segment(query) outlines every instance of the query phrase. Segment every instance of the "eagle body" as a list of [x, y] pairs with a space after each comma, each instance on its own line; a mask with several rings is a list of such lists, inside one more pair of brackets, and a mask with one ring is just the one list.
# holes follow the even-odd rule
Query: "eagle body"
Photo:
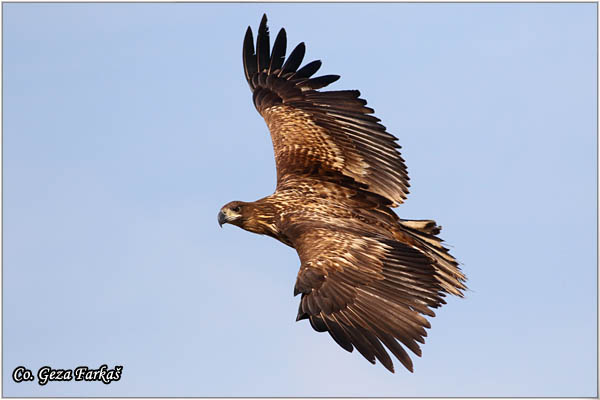
[[273, 194], [253, 202], [233, 201], [222, 207], [218, 215], [219, 225], [229, 223], [251, 232], [270, 236], [295, 249], [300, 257], [300, 268], [294, 288], [294, 295], [301, 294], [297, 320], [307, 319], [317, 332], [327, 332], [340, 346], [350, 352], [355, 348], [373, 364], [377, 359], [390, 371], [395, 371], [388, 350], [411, 372], [414, 367], [406, 349], [419, 356], [430, 324], [424, 316], [435, 317], [434, 309], [442, 305], [446, 294], [463, 295], [465, 276], [438, 236], [441, 229], [433, 220], [403, 220], [391, 210], [403, 202], [408, 192], [408, 176], [395, 136], [388, 133], [356, 90], [324, 91], [318, 90], [338, 79], [337, 75], [312, 76], [322, 64], [318, 60], [299, 68], [306, 50], [302, 42], [285, 58], [286, 38], [285, 30], [281, 28], [271, 51], [269, 33], [264, 15], [259, 28], [255, 49], [251, 28], [247, 30], [243, 48], [244, 69], [257, 111], [263, 116], [271, 134], [277, 171], [277, 188]]

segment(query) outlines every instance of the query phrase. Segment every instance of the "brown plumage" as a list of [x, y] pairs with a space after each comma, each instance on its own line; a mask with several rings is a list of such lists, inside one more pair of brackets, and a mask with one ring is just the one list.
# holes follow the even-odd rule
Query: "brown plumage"
[[349, 351], [355, 348], [373, 364], [377, 358], [390, 372], [394, 370], [388, 350], [409, 370], [413, 370], [412, 362], [405, 348], [420, 356], [429, 323], [424, 316], [435, 317], [433, 309], [445, 303], [443, 297], [448, 293], [463, 297], [465, 279], [456, 262], [437, 236], [441, 229], [433, 220], [402, 220], [390, 209], [402, 203], [408, 193], [408, 175], [395, 137], [387, 132], [356, 90], [318, 91], [336, 80], [337, 74], [311, 78], [322, 63], [316, 60], [299, 69], [306, 48], [301, 42], [285, 60], [286, 36], [284, 28], [278, 34], [271, 52], [267, 19], [264, 15], [259, 28], [255, 50], [252, 31], [248, 26], [243, 47], [243, 62], [246, 78], [253, 93], [253, 104], [265, 120], [271, 134], [277, 167], [277, 187], [274, 194], [250, 203], [237, 201], [229, 203], [219, 211], [219, 224], [229, 223], [255, 233], [268, 235], [296, 249], [301, 263], [293, 295], [301, 294], [297, 320], [307, 319], [315, 330], [329, 333], [340, 346]]

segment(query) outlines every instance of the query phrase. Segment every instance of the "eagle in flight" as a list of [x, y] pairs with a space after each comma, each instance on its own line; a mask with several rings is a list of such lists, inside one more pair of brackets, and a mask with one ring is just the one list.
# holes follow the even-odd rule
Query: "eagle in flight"
[[300, 268], [294, 288], [294, 295], [301, 294], [297, 320], [307, 319], [317, 332], [328, 332], [341, 347], [350, 352], [355, 348], [373, 364], [378, 360], [393, 373], [394, 367], [388, 350], [409, 370], [413, 371], [412, 361], [405, 348], [421, 357], [419, 343], [423, 343], [430, 324], [424, 316], [435, 317], [433, 310], [441, 306], [447, 293], [462, 297], [466, 278], [437, 235], [441, 229], [433, 220], [402, 220], [391, 210], [407, 198], [409, 183], [405, 163], [398, 150], [397, 138], [386, 131], [357, 90], [319, 90], [339, 79], [338, 75], [313, 76], [321, 66], [321, 61], [313, 61], [299, 68], [306, 50], [302, 42], [286, 57], [286, 31], [280, 30], [271, 49], [267, 18], [264, 14], [259, 27], [255, 48], [251, 27], [247, 29], [243, 45], [243, 66], [254, 104], [269, 128], [274, 149], [278, 186], [273, 194], [253, 202], [233, 201], [222, 207], [218, 214], [219, 225], [228, 223], [254, 233], [268, 235], [296, 249], [300, 259]]

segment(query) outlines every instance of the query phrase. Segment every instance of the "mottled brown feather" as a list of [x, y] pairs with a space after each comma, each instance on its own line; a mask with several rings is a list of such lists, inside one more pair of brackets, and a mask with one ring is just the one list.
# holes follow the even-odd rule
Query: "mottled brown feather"
[[253, 92], [253, 101], [258, 111], [264, 118], [270, 130], [275, 154], [278, 184], [292, 175], [310, 175], [334, 181], [344, 185], [370, 191], [389, 199], [392, 207], [402, 203], [408, 194], [409, 180], [405, 164], [398, 150], [397, 138], [386, 132], [386, 128], [371, 114], [374, 110], [365, 106], [367, 101], [359, 98], [360, 92], [356, 90], [334, 91], [317, 91], [339, 79], [339, 75], [327, 75], [310, 78], [321, 67], [321, 60], [313, 61], [298, 69], [304, 55], [304, 44], [298, 45], [285, 63], [282, 58], [285, 48], [286, 35], [283, 29], [279, 33], [273, 49], [274, 60], [269, 59], [269, 31], [266, 25], [266, 16], [263, 16], [258, 32], [255, 52], [250, 29], [244, 42], [243, 61], [247, 80]]
[[301, 264], [294, 290], [302, 295], [297, 319], [309, 318], [321, 328], [327, 327], [334, 340], [351, 352], [348, 342], [372, 363], [377, 358], [388, 370], [393, 371], [392, 363], [384, 349], [382, 343], [410, 369], [405, 356], [392, 339], [405, 345], [414, 353], [420, 356], [421, 352], [417, 342], [423, 343], [429, 323], [421, 314], [432, 316], [431, 308], [436, 308], [443, 304], [444, 288], [440, 279], [439, 260], [430, 258], [426, 254], [407, 245], [367, 231], [339, 228], [343, 225], [330, 216], [331, 225], [318, 221], [310, 221], [290, 215], [281, 226], [300, 256]]

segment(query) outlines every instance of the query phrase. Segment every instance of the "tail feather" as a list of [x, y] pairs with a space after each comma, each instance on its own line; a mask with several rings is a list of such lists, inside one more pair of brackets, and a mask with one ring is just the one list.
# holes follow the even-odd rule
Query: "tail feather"
[[399, 234], [400, 241], [416, 242], [417, 247], [432, 259], [437, 273], [438, 280], [447, 292], [458, 296], [463, 297], [462, 291], [467, 289], [464, 283], [467, 279], [460, 269], [456, 260], [442, 244], [443, 240], [436, 236], [441, 231], [441, 227], [437, 225], [435, 221], [431, 220], [401, 220], [399, 222], [403, 229]]

